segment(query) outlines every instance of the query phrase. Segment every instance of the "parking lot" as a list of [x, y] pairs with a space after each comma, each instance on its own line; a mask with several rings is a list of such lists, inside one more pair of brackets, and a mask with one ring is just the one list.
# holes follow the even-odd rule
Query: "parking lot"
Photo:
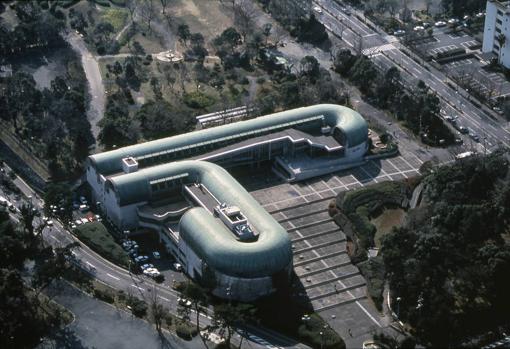
[[[489, 62], [483, 61], [478, 57], [472, 57], [451, 62], [443, 65], [443, 69], [451, 76], [468, 79], [475, 89], [479, 91], [483, 94], [492, 95], [492, 97], [510, 95], [510, 84], [503, 74], [489, 71], [482, 68]], [[428, 55], [434, 55], [460, 48], [466, 49], [466, 52], [472, 52], [476, 56], [480, 56], [481, 43], [471, 36], [461, 31], [456, 33], [451, 33], [449, 28], [434, 28], [434, 40], [425, 40], [420, 44], [418, 44], [418, 49]]]
[[346, 236], [330, 217], [327, 210], [329, 202], [340, 192], [358, 188], [375, 183], [391, 180], [399, 180], [416, 176], [423, 161], [413, 154], [403, 151], [403, 155], [397, 157], [369, 162], [357, 168], [319, 177], [299, 183], [287, 183], [267, 172], [239, 179], [242, 183], [268, 212], [287, 230], [292, 241], [294, 257], [294, 269], [300, 281], [295, 287], [293, 296], [311, 304], [315, 311], [319, 312], [340, 335], [358, 337], [385, 326], [384, 319], [367, 296], [366, 282], [356, 266], [352, 264], [346, 250]]
[[329, 201], [335, 197], [339, 192], [359, 188], [369, 184], [390, 180], [399, 180], [416, 176], [422, 161], [411, 153], [405, 155], [379, 161], [370, 161], [360, 167], [298, 183], [286, 183], [271, 174], [265, 173], [245, 179], [248, 189], [252, 188], [251, 193], [282, 226], [288, 230], [293, 246], [295, 271], [301, 282], [304, 291], [299, 291], [298, 297], [305, 297], [310, 301], [316, 311], [320, 312], [358, 302], [366, 299], [366, 288], [365, 281], [357, 268], [351, 263], [346, 250], [346, 238], [344, 234], [329, 216], [327, 210]]

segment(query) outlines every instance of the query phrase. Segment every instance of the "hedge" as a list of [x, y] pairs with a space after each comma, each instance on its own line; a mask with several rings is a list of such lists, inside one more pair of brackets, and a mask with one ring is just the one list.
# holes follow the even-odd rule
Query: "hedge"
[[90, 222], [77, 227], [75, 231], [78, 238], [93, 250], [105, 258], [118, 265], [125, 267], [129, 267], [129, 258], [125, 251], [115, 242], [112, 236], [101, 222]]
[[[314, 348], [333, 349], [345, 349], [345, 344], [343, 340], [334, 330], [329, 327], [323, 328], [326, 324], [324, 320], [317, 314], [311, 314], [310, 319], [300, 326], [299, 325], [298, 333], [300, 340]], [[324, 335], [320, 336], [321, 331]]]
[[114, 292], [112, 292], [108, 290], [103, 290], [95, 288], [93, 292], [95, 297], [105, 302], [110, 303], [110, 304], [114, 302], [115, 297], [113, 293]]
[[357, 265], [360, 271], [366, 280], [367, 284], [368, 293], [371, 298], [379, 311], [383, 310], [382, 309], [382, 305], [384, 300], [383, 295], [385, 275], [385, 269], [383, 261], [381, 256], [377, 256], [365, 261], [358, 264]]
[[190, 340], [198, 334], [197, 328], [189, 323], [190, 322], [181, 322], [176, 325], [176, 334], [181, 338], [188, 340]]
[[142, 318], [146, 316], [147, 314], [148, 307], [147, 303], [135, 297], [132, 296], [128, 298], [127, 303], [131, 308], [131, 313], [137, 317]]

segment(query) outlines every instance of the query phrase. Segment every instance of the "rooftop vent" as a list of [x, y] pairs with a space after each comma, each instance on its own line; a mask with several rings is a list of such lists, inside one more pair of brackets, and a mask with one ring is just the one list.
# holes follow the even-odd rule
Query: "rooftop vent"
[[248, 223], [246, 218], [237, 206], [229, 206], [225, 203], [222, 203], [214, 208], [215, 213], [221, 220], [236, 236], [239, 240], [244, 242], [255, 241], [258, 237], [258, 233], [255, 232]]
[[132, 157], [127, 157], [122, 159], [122, 166], [124, 173], [129, 173], [136, 172], [138, 169], [138, 162]]

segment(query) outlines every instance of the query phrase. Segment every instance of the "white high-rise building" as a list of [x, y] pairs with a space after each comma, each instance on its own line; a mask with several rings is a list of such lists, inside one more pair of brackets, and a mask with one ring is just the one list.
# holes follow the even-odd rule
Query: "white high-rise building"
[[487, 0], [486, 13], [482, 51], [485, 53], [492, 52], [497, 55], [499, 63], [508, 68], [510, 68], [510, 1]]

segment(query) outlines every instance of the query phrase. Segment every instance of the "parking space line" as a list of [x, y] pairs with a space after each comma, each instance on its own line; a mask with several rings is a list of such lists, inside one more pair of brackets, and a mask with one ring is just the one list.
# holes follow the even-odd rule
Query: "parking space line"
[[158, 295], [157, 297], [164, 300], [165, 301], [169, 302], [170, 300], [162, 296]]
[[408, 178], [408, 176], [402, 171], [393, 164], [390, 159], [386, 159], [389, 164], [398, 171], [402, 174], [403, 174], [405, 178]]

